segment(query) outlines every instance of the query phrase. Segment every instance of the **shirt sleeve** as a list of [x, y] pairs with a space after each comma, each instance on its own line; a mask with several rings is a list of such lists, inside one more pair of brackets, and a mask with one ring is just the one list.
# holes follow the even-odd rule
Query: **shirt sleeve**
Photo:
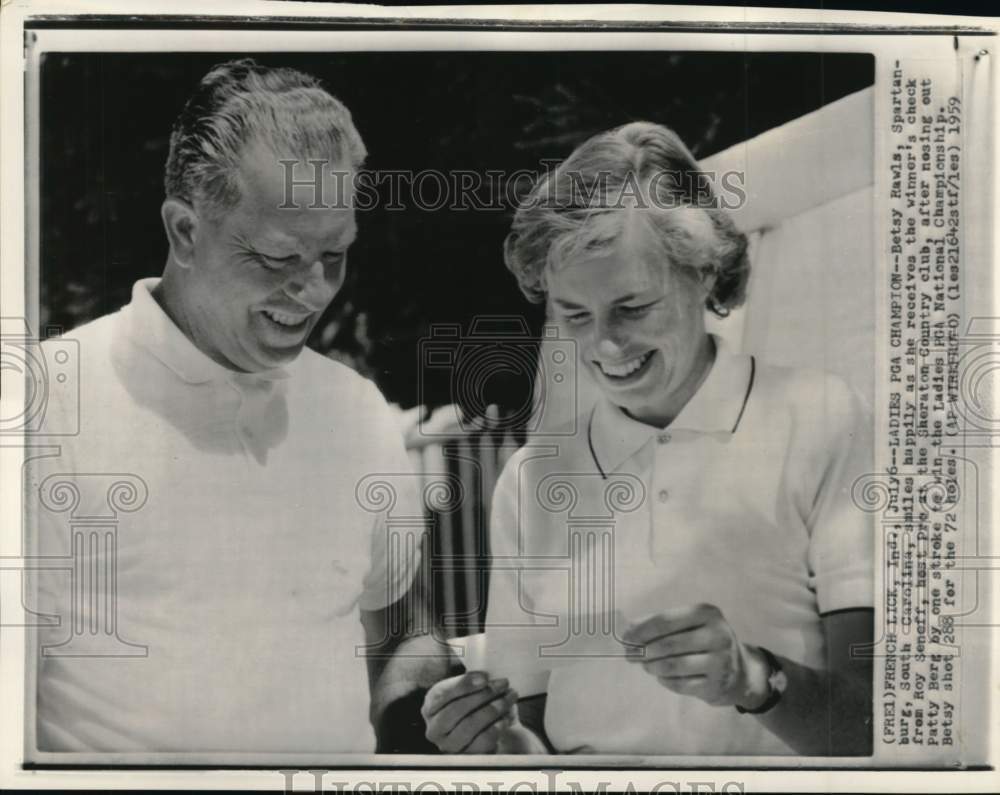
[[823, 429], [818, 471], [819, 478], [812, 509], [807, 520], [810, 536], [808, 559], [810, 571], [809, 583], [815, 593], [820, 613], [856, 608], [871, 608], [874, 604], [874, 517], [856, 504], [852, 496], [854, 481], [873, 472], [874, 443], [872, 419], [853, 390], [837, 376], [827, 376], [818, 403], [820, 414], [816, 419], [819, 427]]
[[426, 520], [421, 495], [419, 473], [414, 471], [405, 448], [401, 431], [391, 409], [373, 384], [371, 399], [378, 408], [372, 430], [373, 443], [377, 451], [378, 470], [370, 472], [372, 488], [376, 490], [377, 499], [387, 498], [388, 508], [375, 515], [370, 543], [370, 567], [364, 582], [359, 605], [364, 610], [377, 610], [398, 602], [409, 590], [420, 564], [422, 546], [426, 530]]

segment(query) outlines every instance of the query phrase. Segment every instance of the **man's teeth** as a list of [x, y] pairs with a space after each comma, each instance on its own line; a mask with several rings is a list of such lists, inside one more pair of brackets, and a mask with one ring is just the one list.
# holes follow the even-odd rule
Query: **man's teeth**
[[629, 375], [642, 367], [651, 354], [651, 351], [621, 365], [611, 365], [602, 363], [598, 363], [602, 371], [607, 375], [621, 378]]
[[306, 319], [307, 315], [292, 315], [269, 310], [264, 310], [264, 314], [276, 323], [287, 326], [295, 326], [300, 324]]

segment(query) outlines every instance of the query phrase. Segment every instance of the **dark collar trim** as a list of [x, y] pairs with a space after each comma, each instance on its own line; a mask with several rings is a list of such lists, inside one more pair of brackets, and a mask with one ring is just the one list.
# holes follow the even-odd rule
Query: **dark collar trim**
[[[751, 393], [754, 385], [756, 368], [755, 357], [751, 355], [750, 360], [750, 373], [747, 387], [740, 410], [733, 427], [730, 432], [734, 434], [737, 431], [743, 416]], [[587, 435], [589, 450], [596, 468], [604, 481], [609, 478], [600, 463], [593, 443], [592, 430], [593, 420], [596, 409], [596, 404], [592, 409], [588, 418]]]
[[592, 427], [594, 415], [596, 411], [597, 404], [595, 404], [590, 413], [587, 429], [587, 436], [589, 449], [596, 468], [601, 475], [602, 479], [607, 480], [608, 478], [598, 459], [593, 443], [592, 434]]
[[746, 391], [741, 408], [731, 432], [734, 434], [737, 430], [744, 414], [746, 407], [749, 398], [754, 384], [756, 367], [755, 362], [755, 356], [750, 356], [750, 374]]

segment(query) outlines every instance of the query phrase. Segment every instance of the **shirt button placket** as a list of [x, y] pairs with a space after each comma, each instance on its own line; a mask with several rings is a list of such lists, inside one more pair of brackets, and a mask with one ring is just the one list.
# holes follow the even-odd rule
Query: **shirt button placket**
[[248, 413], [248, 397], [237, 377], [233, 376], [229, 382], [237, 397], [235, 408], [234, 429], [237, 442], [243, 454], [244, 459], [248, 461], [252, 456], [250, 445], [251, 441]]
[[654, 520], [650, 536], [650, 552], [654, 559], [659, 557], [659, 550], [664, 547], [662, 535], [669, 532], [669, 521], [665, 513], [667, 504], [670, 498], [669, 490], [663, 485], [663, 480], [665, 468], [661, 449], [672, 441], [672, 434], [666, 431], [660, 431], [657, 435], [656, 463], [654, 467], [654, 485], [656, 496], [656, 502], [653, 509]]

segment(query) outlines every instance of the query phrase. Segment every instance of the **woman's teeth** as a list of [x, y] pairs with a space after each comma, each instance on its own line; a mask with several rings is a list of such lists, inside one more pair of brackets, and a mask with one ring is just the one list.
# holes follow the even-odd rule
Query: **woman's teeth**
[[264, 310], [264, 314], [273, 321], [281, 325], [288, 326], [298, 326], [309, 316], [305, 315], [292, 315], [269, 310]]
[[619, 365], [611, 365], [599, 362], [598, 365], [604, 374], [612, 377], [621, 378], [628, 376], [642, 367], [651, 355], [651, 351], [634, 359]]

